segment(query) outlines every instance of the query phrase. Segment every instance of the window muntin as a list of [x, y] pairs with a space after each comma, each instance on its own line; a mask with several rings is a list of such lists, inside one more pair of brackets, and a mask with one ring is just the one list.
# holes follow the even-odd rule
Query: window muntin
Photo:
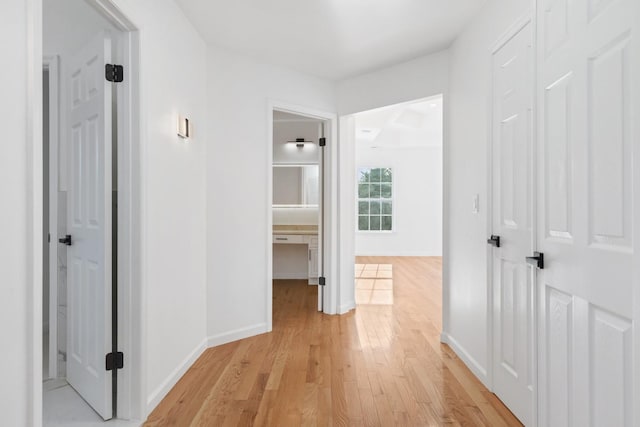
[[391, 168], [359, 168], [357, 178], [357, 217], [358, 231], [393, 231], [393, 174]]

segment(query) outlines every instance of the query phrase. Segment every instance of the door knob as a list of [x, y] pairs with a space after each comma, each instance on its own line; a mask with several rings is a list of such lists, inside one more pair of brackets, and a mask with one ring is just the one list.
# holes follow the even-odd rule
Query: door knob
[[487, 243], [495, 247], [499, 248], [500, 246], [500, 236], [495, 235], [491, 235], [490, 239], [487, 240]]
[[66, 235], [65, 237], [61, 238], [58, 239], [59, 243], [66, 244], [64, 245], [71, 246], [72, 244], [72, 236], [70, 235]]
[[539, 252], [534, 252], [534, 256], [530, 257], [526, 257], [526, 262], [530, 264], [535, 266], [540, 269], [544, 269], [544, 254]]

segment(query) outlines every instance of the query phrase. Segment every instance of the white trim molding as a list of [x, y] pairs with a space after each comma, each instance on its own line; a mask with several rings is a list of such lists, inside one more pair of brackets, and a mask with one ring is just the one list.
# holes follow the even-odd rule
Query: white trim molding
[[27, 240], [26, 263], [28, 321], [27, 326], [29, 359], [27, 364], [29, 382], [28, 389], [27, 420], [29, 425], [39, 427], [42, 423], [42, 383], [43, 371], [42, 367], [43, 351], [42, 339], [43, 333], [42, 310], [43, 296], [42, 289], [43, 265], [42, 261], [43, 199], [43, 169], [42, 165], [43, 153], [43, 110], [42, 105], [43, 95], [42, 78], [43, 62], [42, 39], [43, 28], [42, 23], [42, 0], [27, 0], [26, 7], [27, 44], [21, 48], [26, 48], [27, 92], [26, 132], [27, 168]]
[[[48, 158], [49, 176], [47, 180], [49, 184], [47, 189], [43, 188], [43, 194], [48, 191], [49, 197], [49, 218], [48, 222], [49, 228], [49, 279], [48, 283], [49, 293], [49, 319], [44, 319], [49, 331], [48, 379], [57, 379], [58, 367], [57, 359], [58, 339], [58, 245], [58, 191], [59, 187], [58, 180], [59, 175], [58, 164], [60, 115], [59, 114], [60, 101], [59, 56], [55, 55], [43, 56], [43, 70], [48, 70], [48, 91], [49, 103], [48, 107], [49, 124], [48, 128], [49, 140]], [[43, 121], [43, 132], [45, 130]]]
[[450, 334], [443, 332], [440, 339], [441, 343], [448, 345], [460, 359], [485, 386], [490, 390], [489, 378], [487, 373], [487, 369], [481, 365], [478, 361], [474, 359], [468, 351], [454, 338]]
[[205, 339], [197, 345], [169, 375], [148, 397], [146, 403], [147, 407], [151, 410], [156, 407], [184, 375], [193, 365], [196, 361], [204, 352], [207, 348], [208, 339]]
[[352, 310], [356, 309], [356, 304], [354, 300], [352, 300], [340, 305], [339, 309], [338, 314], [345, 314]]
[[253, 325], [214, 335], [208, 337], [207, 342], [209, 348], [214, 347], [236, 341], [269, 332], [266, 323], [262, 323]]

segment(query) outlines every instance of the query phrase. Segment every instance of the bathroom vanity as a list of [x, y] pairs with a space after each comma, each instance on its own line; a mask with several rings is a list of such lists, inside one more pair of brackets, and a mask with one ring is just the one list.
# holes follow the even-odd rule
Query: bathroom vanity
[[[307, 258], [307, 277], [309, 285], [317, 285], [319, 273], [318, 270], [318, 227], [315, 225], [273, 225], [273, 245], [302, 245], [306, 246]], [[277, 252], [277, 248], [274, 248], [274, 257], [278, 256]], [[278, 278], [278, 272], [274, 270], [274, 277]]]

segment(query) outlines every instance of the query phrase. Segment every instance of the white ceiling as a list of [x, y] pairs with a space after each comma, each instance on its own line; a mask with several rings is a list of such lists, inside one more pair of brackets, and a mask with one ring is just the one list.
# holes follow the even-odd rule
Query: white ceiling
[[196, 0], [177, 0], [187, 16], [207, 42], [265, 61], [329, 79], [338, 80], [438, 51], [449, 46], [462, 29], [484, 4], [486, 0]]
[[443, 140], [443, 100], [441, 95], [413, 102], [399, 104], [355, 114], [356, 143], [360, 146], [389, 149], [424, 147], [441, 147]]

